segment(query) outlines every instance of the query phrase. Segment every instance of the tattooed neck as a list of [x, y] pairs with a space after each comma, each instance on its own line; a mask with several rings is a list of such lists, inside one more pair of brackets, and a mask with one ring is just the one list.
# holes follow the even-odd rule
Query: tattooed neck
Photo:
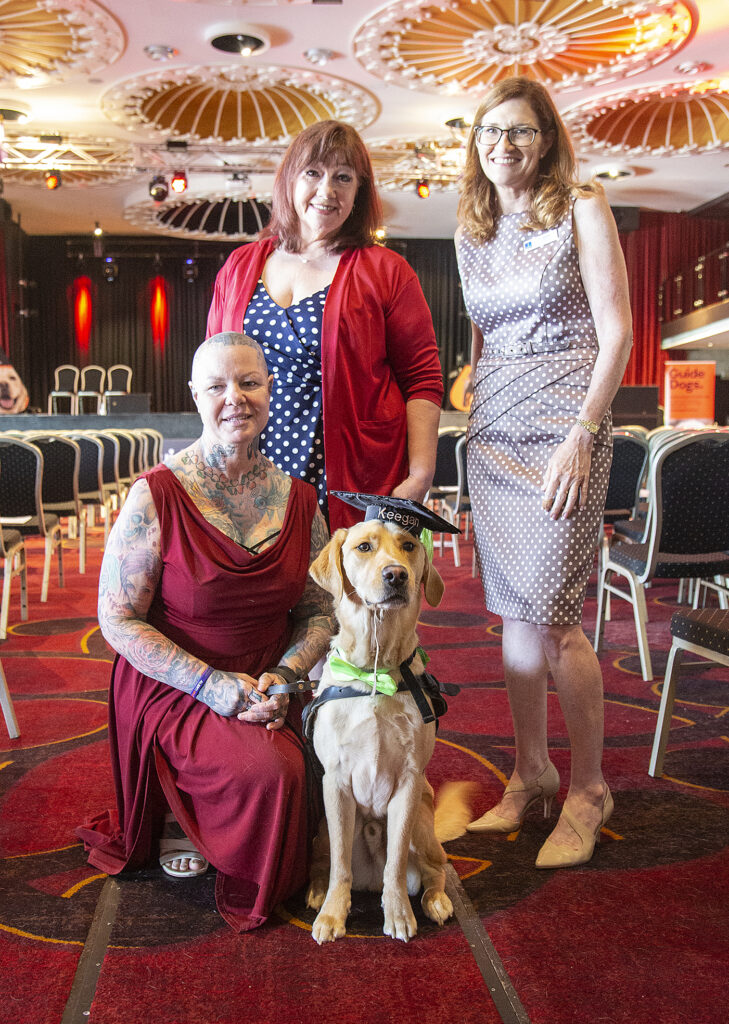
[[183, 455], [182, 463], [189, 468], [200, 485], [212, 485], [215, 491], [224, 492], [232, 496], [251, 490], [258, 483], [266, 479], [269, 467], [268, 461], [259, 453], [257, 440], [248, 444], [246, 457], [250, 464], [243, 472], [231, 474], [229, 460], [239, 455], [239, 449], [235, 446], [216, 443], [209, 449], [201, 442], [198, 449], [192, 449]]

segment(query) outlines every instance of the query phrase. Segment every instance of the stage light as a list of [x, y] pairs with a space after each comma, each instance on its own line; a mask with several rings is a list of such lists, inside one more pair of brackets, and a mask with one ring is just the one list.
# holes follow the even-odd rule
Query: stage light
[[51, 191], [60, 188], [62, 184], [62, 179], [61, 172], [57, 170], [49, 170], [44, 173], [44, 180], [46, 188]]
[[170, 182], [170, 187], [175, 194], [181, 194], [186, 191], [188, 184], [186, 173], [183, 171], [175, 171], [172, 176]]
[[103, 229], [97, 220], [92, 234], [96, 237], [101, 237], [103, 234]]
[[424, 199], [429, 198], [430, 190], [429, 183], [427, 179], [420, 179], [416, 185], [416, 191], [419, 198]]
[[169, 190], [165, 177], [161, 175], [155, 175], [150, 182], [149, 187], [149, 193], [152, 199], [156, 202], [161, 202], [168, 198]]
[[104, 258], [103, 273], [104, 278], [108, 283], [112, 283], [116, 281], [118, 274], [118, 266], [113, 257], [108, 256]]
[[183, 271], [184, 280], [188, 283], [192, 283], [198, 278], [198, 267], [197, 260], [193, 258], [186, 258]]

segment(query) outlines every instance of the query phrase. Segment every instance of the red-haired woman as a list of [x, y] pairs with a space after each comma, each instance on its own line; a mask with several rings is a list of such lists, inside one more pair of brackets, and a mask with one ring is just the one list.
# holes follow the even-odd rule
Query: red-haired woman
[[288, 148], [274, 182], [271, 221], [258, 240], [235, 249], [219, 273], [208, 318], [207, 335], [230, 330], [243, 332], [260, 343], [275, 379], [269, 424], [261, 439], [261, 451], [285, 472], [313, 483], [332, 529], [355, 522], [355, 510], [329, 494], [334, 490], [386, 493], [422, 501], [432, 481], [442, 389], [442, 376], [431, 316], [415, 273], [401, 256], [375, 243], [375, 232], [382, 222], [382, 211], [366, 146], [353, 127], [336, 121], [322, 121], [304, 130]]

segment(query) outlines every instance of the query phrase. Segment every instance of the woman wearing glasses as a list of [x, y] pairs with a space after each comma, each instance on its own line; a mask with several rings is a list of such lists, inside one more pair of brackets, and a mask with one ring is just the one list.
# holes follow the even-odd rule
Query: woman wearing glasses
[[574, 151], [553, 102], [543, 86], [521, 77], [498, 82], [478, 107], [469, 141], [460, 202], [456, 248], [465, 301], [472, 324], [472, 401], [468, 435], [468, 472], [479, 561], [487, 608], [503, 618], [503, 663], [515, 734], [516, 762], [501, 801], [469, 826], [475, 832], [508, 833], [518, 829], [529, 807], [542, 803], [546, 818], [561, 781], [547, 746], [547, 681], [551, 672], [566, 724], [571, 748], [570, 783], [559, 820], [538, 854], [537, 868], [567, 867], [588, 861], [614, 803], [602, 773], [603, 699], [600, 665], [580, 625], [585, 591], [593, 561], [611, 464], [610, 403], [620, 383], [631, 347], [632, 336], [627, 277], [613, 217], [600, 186], [576, 184]]

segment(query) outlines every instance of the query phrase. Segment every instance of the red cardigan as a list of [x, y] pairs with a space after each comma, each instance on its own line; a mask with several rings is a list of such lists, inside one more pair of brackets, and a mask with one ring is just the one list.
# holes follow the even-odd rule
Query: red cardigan
[[[344, 251], [324, 305], [322, 336], [322, 408], [327, 489], [389, 494], [408, 474], [406, 403], [413, 399], [427, 399], [440, 407], [443, 395], [442, 374], [430, 312], [415, 273], [404, 259], [387, 248], [375, 246]], [[266, 239], [236, 248], [218, 274], [207, 324], [207, 337], [222, 331], [242, 331], [245, 313], [276, 239]], [[362, 517], [353, 508], [330, 496], [329, 511], [331, 529], [350, 525]]]

